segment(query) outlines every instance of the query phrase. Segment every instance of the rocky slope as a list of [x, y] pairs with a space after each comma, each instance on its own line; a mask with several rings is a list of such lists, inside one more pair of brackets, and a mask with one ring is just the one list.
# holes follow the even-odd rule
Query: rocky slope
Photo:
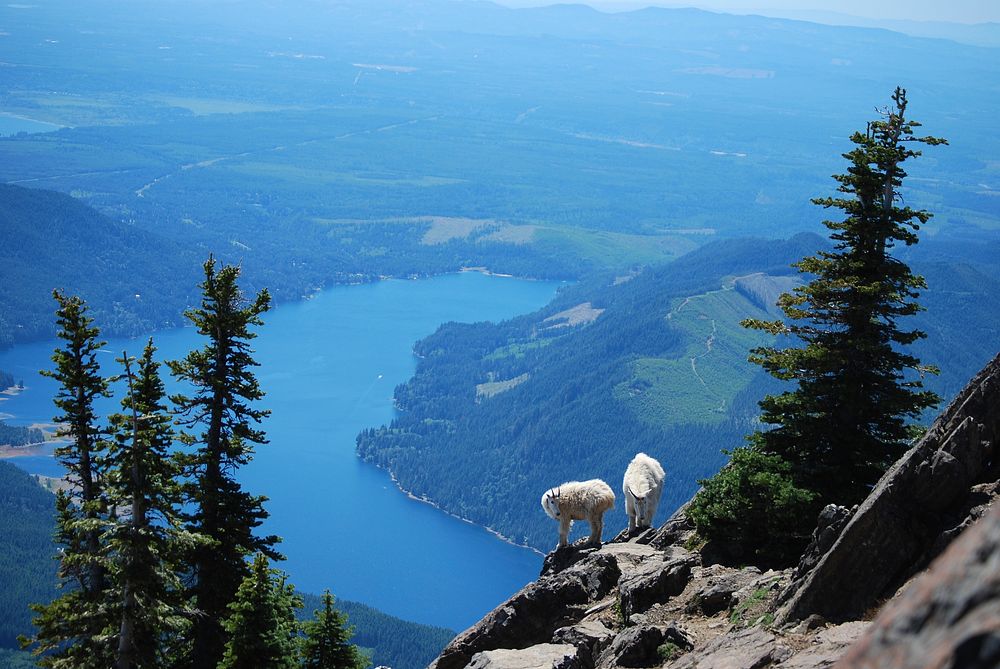
[[994, 503], [1000, 492], [1000, 359], [999, 355], [971, 381], [923, 437], [883, 478], [865, 502], [853, 509], [825, 508], [809, 548], [796, 569], [763, 572], [716, 565], [691, 548], [693, 532], [681, 509], [662, 527], [631, 537], [622, 535], [595, 550], [571, 546], [548, 555], [540, 577], [451, 642], [430, 669], [609, 669], [613, 667], [662, 667], [666, 669], [737, 669], [839, 667], [1000, 667], [1000, 506]]

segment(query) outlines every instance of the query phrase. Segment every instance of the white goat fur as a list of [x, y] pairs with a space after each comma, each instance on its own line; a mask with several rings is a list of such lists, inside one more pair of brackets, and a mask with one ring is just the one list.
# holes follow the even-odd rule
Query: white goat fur
[[592, 545], [600, 545], [603, 526], [603, 514], [614, 506], [615, 496], [611, 488], [602, 480], [595, 479], [581, 482], [575, 481], [567, 482], [548, 490], [541, 498], [542, 507], [550, 518], [559, 521], [559, 548], [568, 545], [568, 535], [573, 520], [586, 520], [590, 523], [591, 532], [588, 543]]
[[626, 502], [626, 511], [629, 523], [628, 528], [629, 532], [650, 527], [658, 506], [662, 492], [665, 473], [659, 462], [644, 453], [637, 453], [625, 471], [623, 482], [623, 490]]

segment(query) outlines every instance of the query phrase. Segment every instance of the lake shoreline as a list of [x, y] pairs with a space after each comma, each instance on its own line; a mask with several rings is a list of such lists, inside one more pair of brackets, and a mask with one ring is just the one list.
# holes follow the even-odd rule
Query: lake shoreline
[[515, 547], [529, 550], [544, 558], [547, 554], [532, 546], [519, 543], [488, 526], [482, 525], [452, 512], [442, 507], [439, 503], [425, 496], [418, 496], [403, 487], [393, 471], [375, 465], [356, 455], [360, 461], [370, 464], [381, 470], [386, 472], [397, 489], [410, 499], [427, 505], [451, 517], [484, 530], [503, 542]]
[[[466, 628], [537, 575], [541, 562], [535, 549], [525, 550], [514, 541], [402, 490], [385, 471], [361, 463], [353, 447], [359, 431], [390, 422], [394, 414], [392, 389], [414, 375], [417, 360], [412, 353], [413, 345], [447, 322], [501, 321], [540, 309], [550, 302], [562, 282], [528, 281], [457, 271], [424, 280], [390, 279], [351, 286], [337, 284], [305, 300], [293, 299], [274, 307], [254, 341], [255, 359], [261, 364], [259, 380], [268, 397], [261, 404], [272, 411], [265, 428], [274, 448], [261, 448], [239, 475], [241, 486], [269, 496], [267, 532], [281, 536], [289, 580], [305, 591], [320, 592], [336, 579], [339, 595], [411, 621], [455, 629]], [[58, 383], [50, 377], [39, 377], [23, 395], [0, 403], [1, 410], [17, 415], [16, 423], [50, 422]], [[25, 378], [50, 365], [51, 351], [61, 343], [53, 338], [0, 352], [0, 368]], [[176, 359], [204, 343], [193, 327], [171, 327], [142, 334], [155, 336], [159, 358]], [[7, 460], [30, 473], [57, 477], [59, 470], [45, 448], [9, 450], [18, 457]], [[113, 372], [112, 351], [135, 347], [133, 338], [109, 338], [100, 362]], [[97, 409], [101, 415], [121, 410], [114, 398], [102, 398]], [[183, 390], [178, 380], [166, 379], [170, 392]], [[399, 578], [404, 569], [415, 572], [414, 578]]]

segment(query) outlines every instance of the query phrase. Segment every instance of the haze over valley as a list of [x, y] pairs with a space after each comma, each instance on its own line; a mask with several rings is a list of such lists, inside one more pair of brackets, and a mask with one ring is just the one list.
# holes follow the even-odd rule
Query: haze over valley
[[[66, 470], [52, 458], [57, 382], [36, 376], [58, 345], [52, 289], [83, 297], [109, 346], [101, 352], [102, 373], [112, 376], [121, 347], [136, 355], [154, 333], [160, 360], [179, 360], [203, 341], [183, 312], [202, 303], [205, 258], [239, 267], [240, 294], [249, 299], [266, 288], [276, 306], [254, 331], [267, 442], [235, 478], [268, 501], [261, 533], [284, 536], [277, 565], [301, 591], [318, 595], [328, 588], [357, 614], [357, 642], [374, 651], [373, 661], [404, 669], [426, 665], [447, 641], [533, 578], [557, 537], [537, 498], [558, 482], [602, 477], [616, 490], [632, 455], [642, 450], [664, 463], [667, 483], [654, 526], [684, 504], [760, 423], [760, 398], [789, 388], [746, 360], [750, 350], [774, 342], [769, 334], [740, 326], [742, 319], [781, 319], [778, 296], [809, 281], [791, 264], [833, 246], [821, 221], [841, 215], [810, 200], [834, 195], [854, 131], [864, 133], [902, 85], [921, 133], [948, 139], [908, 164], [898, 203], [932, 213], [912, 247], [900, 243], [891, 253], [927, 279], [912, 324], [929, 335], [913, 344], [915, 355], [942, 371], [922, 380], [948, 402], [997, 351], [1000, 314], [1000, 143], [994, 124], [1000, 104], [1000, 36], [987, 25], [926, 37], [878, 28], [660, 7], [606, 13], [582, 4], [523, 8], [461, 0], [172, 0], [165, 2], [34, 0], [0, 6], [0, 401], [0, 482], [26, 500], [11, 525], [26, 527], [23, 559], [0, 553], [0, 564], [25, 563], [0, 611], [0, 662], [26, 662], [14, 638], [32, 632], [26, 604], [48, 596], [52, 495], [5, 468], [12, 463], [56, 488]], [[623, 498], [606, 517], [605, 540], [627, 527]], [[103, 416], [119, 409], [119, 395], [98, 404]], [[581, 521], [570, 540], [588, 533]]]

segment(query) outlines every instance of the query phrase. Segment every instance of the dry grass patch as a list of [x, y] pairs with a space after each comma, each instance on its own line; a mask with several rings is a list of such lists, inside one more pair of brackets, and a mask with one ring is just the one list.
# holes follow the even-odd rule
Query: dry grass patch
[[476, 385], [476, 394], [477, 400], [490, 398], [496, 395], [509, 390], [529, 380], [529, 373], [524, 373], [514, 378], [502, 381], [493, 381], [491, 376], [491, 381]]
[[589, 302], [585, 302], [550, 316], [544, 319], [542, 323], [552, 323], [546, 329], [551, 329], [565, 327], [572, 327], [592, 322], [598, 318], [605, 310], [596, 308]]
[[430, 226], [421, 239], [421, 245], [435, 245], [445, 243], [453, 239], [465, 239], [474, 232], [497, 223], [494, 219], [476, 219], [453, 217], [429, 216], [411, 219], [420, 222], [429, 222]]

